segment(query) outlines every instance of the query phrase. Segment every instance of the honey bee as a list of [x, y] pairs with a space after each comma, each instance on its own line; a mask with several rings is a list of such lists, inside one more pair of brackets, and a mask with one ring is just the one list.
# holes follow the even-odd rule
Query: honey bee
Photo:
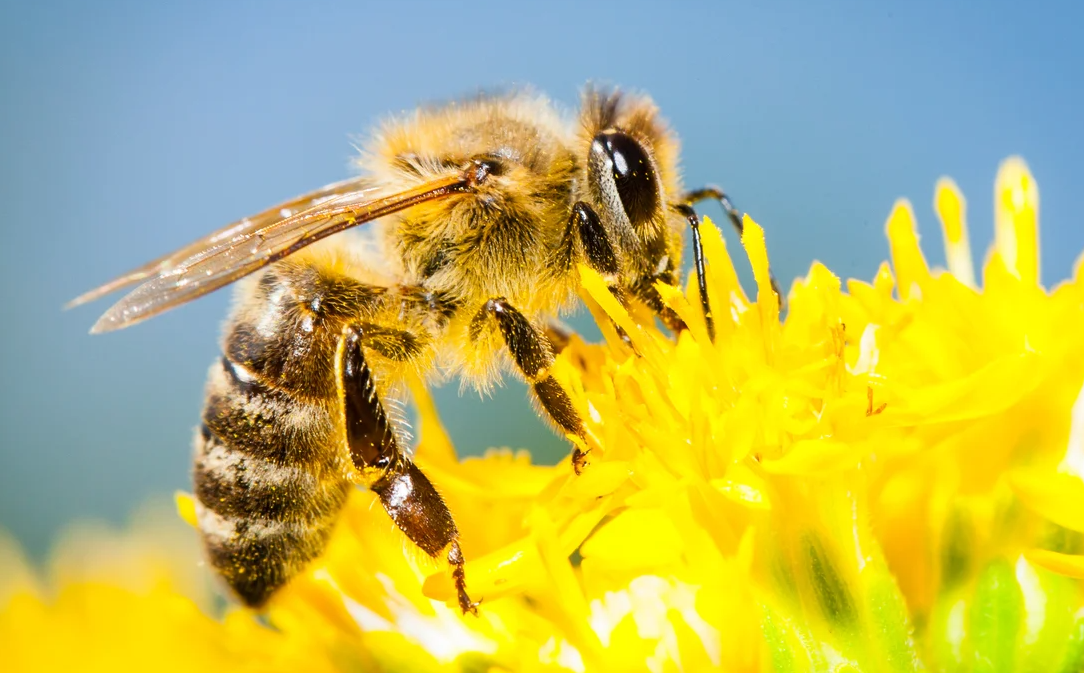
[[[449, 563], [462, 612], [477, 612], [468, 593], [458, 532], [451, 512], [432, 483], [411, 460], [405, 436], [388, 412], [407, 374], [447, 370], [484, 389], [502, 369], [513, 369], [530, 385], [544, 415], [573, 441], [572, 464], [578, 474], [586, 464], [589, 433], [564, 388], [550, 375], [557, 348], [568, 335], [551, 322], [576, 301], [580, 262], [601, 273], [620, 302], [642, 302], [673, 330], [685, 329], [681, 319], [663, 303], [655, 284], [678, 285], [684, 228], [690, 228], [704, 318], [713, 335], [695, 201], [717, 199], [740, 231], [741, 216], [718, 187], [684, 191], [678, 170], [678, 141], [649, 97], [590, 87], [583, 94], [577, 122], [564, 118], [546, 98], [531, 92], [482, 95], [395, 118], [377, 131], [359, 160], [362, 176], [332, 184], [241, 220], [76, 298], [70, 306], [140, 283], [95, 323], [93, 333], [125, 328], [240, 280], [224, 330], [221, 359], [210, 367], [202, 419], [194, 441], [194, 487], [198, 524], [210, 564], [247, 606], [258, 607], [322, 553], [350, 489], [358, 482], [374, 492], [397, 527], [426, 554]], [[347, 234], [314, 246], [332, 235], [368, 222], [377, 253], [369, 254]]]

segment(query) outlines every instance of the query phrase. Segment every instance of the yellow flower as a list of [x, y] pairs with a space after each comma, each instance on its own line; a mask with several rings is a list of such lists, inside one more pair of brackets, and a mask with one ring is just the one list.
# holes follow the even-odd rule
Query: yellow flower
[[[0, 670], [88, 669], [107, 660], [150, 668], [286, 670], [657, 671], [1081, 671], [1084, 663], [1084, 258], [1070, 280], [1047, 292], [1039, 283], [1038, 191], [1022, 160], [1003, 164], [996, 185], [995, 244], [976, 283], [961, 194], [949, 180], [938, 183], [935, 200], [947, 247], [948, 272], [930, 271], [921, 253], [911, 207], [900, 201], [887, 220], [892, 264], [883, 264], [872, 282], [841, 281], [819, 263], [791, 287], [785, 321], [770, 287], [763, 231], [748, 218], [743, 243], [758, 285], [756, 301], [745, 297], [719, 232], [708, 222], [702, 227], [717, 338], [709, 340], [693, 283], [685, 294], [662, 287], [663, 297], [691, 328], [676, 340], [658, 330], [650, 316], [625, 312], [595, 273], [583, 268], [583, 296], [608, 340], [593, 346], [574, 338], [555, 366], [595, 439], [588, 469], [576, 478], [569, 465], [533, 466], [527, 454], [499, 451], [458, 461], [423, 388], [414, 387], [423, 418], [417, 461], [445, 495], [462, 532], [470, 594], [483, 600], [477, 617], [458, 614], [449, 572], [409, 546], [368, 492], [354, 492], [325, 557], [273, 599], [265, 616], [232, 607], [217, 622], [168, 581], [137, 589], [90, 577], [67, 581], [53, 598], [27, 580], [0, 594]], [[633, 348], [618, 338], [614, 323], [624, 329]]]
[[233, 613], [218, 621], [208, 616], [213, 604], [203, 575], [192, 561], [199, 555], [196, 540], [167, 505], [141, 511], [125, 536], [104, 527], [81, 525], [65, 536], [54, 551], [48, 582], [33, 572], [12, 541], [0, 535], [0, 657], [0, 672], [69, 671], [114, 673], [120, 671], [334, 671], [327, 654], [307, 647], [308, 641], [282, 636], [260, 625], [248, 615]]

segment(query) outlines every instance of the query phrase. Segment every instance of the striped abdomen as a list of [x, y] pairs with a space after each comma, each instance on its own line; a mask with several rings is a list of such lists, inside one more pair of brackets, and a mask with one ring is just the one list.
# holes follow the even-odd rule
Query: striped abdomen
[[341, 421], [337, 419], [339, 405], [333, 365], [343, 317], [320, 309], [329, 305], [328, 294], [341, 295], [342, 286], [313, 267], [279, 265], [240, 290], [242, 299], [226, 329], [223, 358], [210, 369], [202, 426], [196, 438], [194, 476], [198, 521], [210, 562], [246, 604], [258, 607], [323, 551], [351, 487], [343, 461]]

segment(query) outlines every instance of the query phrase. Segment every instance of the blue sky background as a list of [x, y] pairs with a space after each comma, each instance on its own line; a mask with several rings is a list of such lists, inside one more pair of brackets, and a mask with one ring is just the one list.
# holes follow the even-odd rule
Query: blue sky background
[[[138, 502], [188, 485], [190, 431], [198, 419], [205, 370], [214, 357], [228, 293], [220, 293], [129, 330], [93, 339], [85, 333], [107, 303], [61, 313], [63, 301], [119, 273], [266, 205], [347, 175], [353, 137], [388, 113], [491, 86], [531, 83], [569, 106], [586, 80], [603, 80], [650, 92], [683, 137], [687, 183], [720, 182], [766, 227], [774, 269], [787, 282], [818, 258], [840, 275], [869, 278], [887, 253], [882, 224], [897, 196], [913, 199], [931, 262], [944, 259], [931, 205], [934, 181], [952, 174], [969, 197], [973, 246], [981, 254], [991, 238], [992, 180], [1000, 159], [1017, 152], [1028, 159], [1042, 192], [1043, 279], [1065, 278], [1084, 245], [1080, 211], [1084, 166], [1084, 4], [1068, 2], [815, 2], [591, 3], [473, 1], [453, 9], [452, 3], [46, 2], [0, 4], [0, 228], [0, 298], [6, 311], [0, 323], [0, 523], [39, 555], [64, 523], [79, 516], [121, 520]], [[454, 384], [438, 391], [438, 403], [462, 453], [497, 445], [537, 448], [542, 459], [554, 460], [567, 450], [534, 417], [518, 383], [488, 402], [459, 397]]]

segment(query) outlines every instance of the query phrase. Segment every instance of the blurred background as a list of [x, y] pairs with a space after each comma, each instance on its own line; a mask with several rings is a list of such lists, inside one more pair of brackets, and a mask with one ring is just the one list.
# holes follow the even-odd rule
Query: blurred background
[[[941, 236], [931, 207], [934, 182], [943, 173], [954, 177], [968, 197], [973, 249], [982, 256], [991, 238], [992, 181], [1000, 160], [1016, 152], [1027, 158], [1042, 191], [1043, 280], [1066, 278], [1084, 245], [1080, 198], [1084, 176], [1084, 43], [1078, 37], [1084, 5], [1069, 3], [806, 2], [598, 3], [515, 3], [307, 2], [47, 2], [0, 4], [0, 228], [0, 295], [6, 313], [0, 319], [0, 523], [39, 558], [63, 524], [86, 516], [118, 521], [149, 496], [189, 488], [190, 434], [199, 416], [205, 372], [214, 357], [229, 292], [221, 292], [137, 327], [98, 338], [86, 332], [108, 302], [62, 313], [61, 304], [85, 290], [250, 212], [349, 174], [350, 140], [387, 114], [496, 85], [533, 84], [570, 108], [586, 80], [601, 80], [650, 92], [683, 138], [687, 184], [720, 183], [766, 228], [773, 267], [786, 286], [817, 258], [843, 277], [870, 278], [887, 252], [882, 226], [896, 197], [912, 198], [931, 263], [942, 263]], [[511, 381], [493, 400], [460, 395], [454, 383], [437, 391], [438, 406], [461, 453], [476, 453], [490, 446], [530, 447], [541, 461], [556, 461], [568, 449], [533, 416], [522, 386]], [[572, 322], [587, 334], [596, 334], [582, 317]]]

